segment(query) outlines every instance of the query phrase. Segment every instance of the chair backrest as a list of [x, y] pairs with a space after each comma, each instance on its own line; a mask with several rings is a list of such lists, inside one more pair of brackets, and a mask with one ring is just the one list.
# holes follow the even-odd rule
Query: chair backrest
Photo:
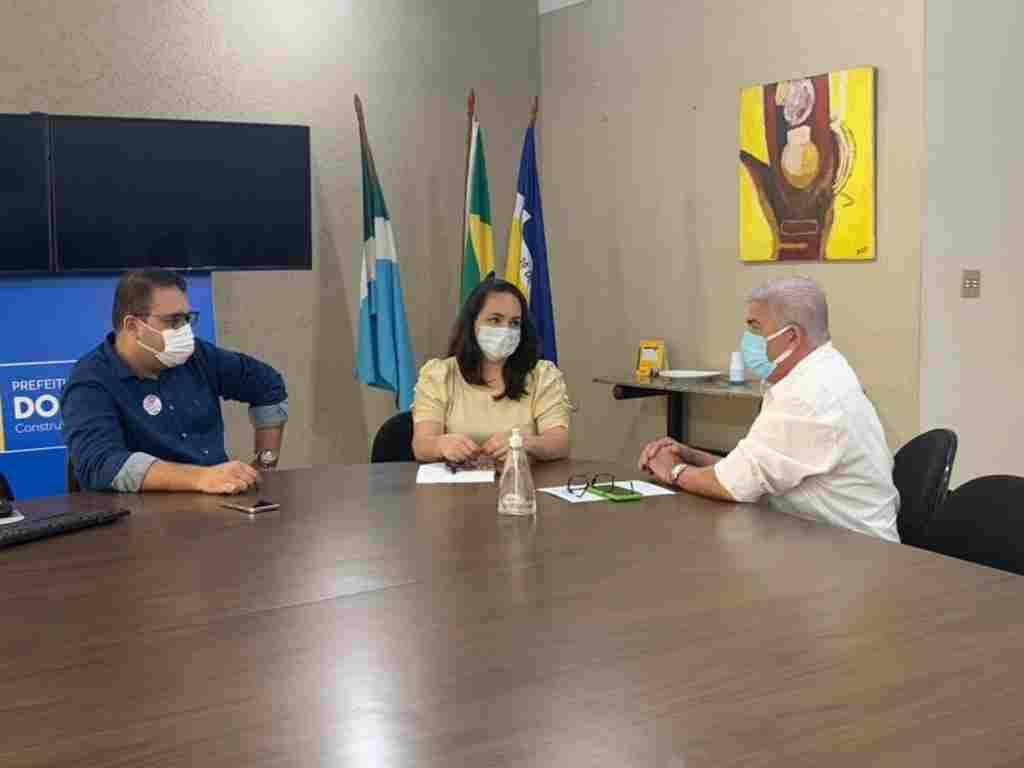
[[416, 460], [412, 450], [413, 428], [413, 422], [411, 412], [405, 411], [390, 417], [380, 428], [373, 442], [371, 456], [371, 463], [394, 462], [411, 462]]
[[12, 489], [7, 479], [4, 474], [0, 471], [0, 499], [5, 499], [9, 501], [14, 501], [15, 497]]
[[900, 506], [897, 521], [901, 542], [915, 546], [922, 546], [929, 524], [946, 497], [950, 475], [957, 448], [957, 438], [955, 433], [947, 429], [933, 429], [914, 438], [897, 451], [894, 458], [893, 481], [900, 495]]
[[73, 462], [71, 458], [70, 451], [67, 454], [65, 469], [66, 490], [68, 494], [81, 492], [81, 486], [76, 475]]
[[932, 522], [927, 533], [925, 547], [933, 551], [1024, 575], [1024, 477], [1005, 475], [991, 475], [973, 479], [951, 492]]

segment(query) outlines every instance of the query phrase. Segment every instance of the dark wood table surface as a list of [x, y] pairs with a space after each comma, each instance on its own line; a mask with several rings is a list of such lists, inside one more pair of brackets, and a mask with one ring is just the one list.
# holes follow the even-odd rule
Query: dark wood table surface
[[[0, 551], [0, 766], [670, 766], [1007, 766], [1024, 764], [1024, 578], [750, 506], [721, 504], [682, 495], [625, 504], [570, 504], [541, 495], [537, 520], [498, 517], [495, 486], [415, 486], [416, 466], [395, 464], [288, 471], [271, 475], [260, 495], [283, 502], [282, 511], [253, 519], [218, 506], [219, 498], [188, 495], [117, 496], [90, 494], [26, 502], [24, 508], [117, 502], [134, 512], [117, 524]], [[609, 465], [564, 461], [537, 469], [538, 485], [563, 484], [571, 470], [597, 471]]]

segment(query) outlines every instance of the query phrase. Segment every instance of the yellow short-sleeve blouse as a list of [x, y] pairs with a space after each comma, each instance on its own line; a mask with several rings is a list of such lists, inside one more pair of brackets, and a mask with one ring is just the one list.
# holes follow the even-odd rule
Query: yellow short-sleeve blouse
[[455, 357], [430, 360], [420, 369], [412, 411], [414, 422], [438, 422], [446, 434], [462, 434], [481, 444], [493, 435], [519, 428], [523, 434], [540, 434], [554, 427], [570, 427], [570, 403], [561, 371], [550, 361], [540, 360], [527, 378], [526, 391], [518, 401], [505, 398], [493, 400], [493, 390], [465, 382]]

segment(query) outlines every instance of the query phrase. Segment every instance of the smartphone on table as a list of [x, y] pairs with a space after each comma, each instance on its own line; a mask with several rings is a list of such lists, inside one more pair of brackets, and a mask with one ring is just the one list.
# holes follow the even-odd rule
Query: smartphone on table
[[611, 483], [591, 484], [587, 489], [589, 492], [615, 502], [635, 501], [644, 498], [641, 493], [623, 485], [618, 485]]
[[250, 515], [256, 515], [262, 513], [276, 510], [280, 508], [280, 504], [261, 499], [251, 502], [223, 502], [221, 506], [243, 512]]

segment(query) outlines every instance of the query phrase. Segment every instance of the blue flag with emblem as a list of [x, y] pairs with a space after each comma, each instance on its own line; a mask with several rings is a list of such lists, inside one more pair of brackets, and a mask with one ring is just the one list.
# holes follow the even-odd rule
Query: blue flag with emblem
[[395, 392], [397, 409], [406, 411], [411, 407], [416, 377], [412, 347], [405, 312], [394, 237], [391, 223], [369, 145], [359, 96], [355, 100], [361, 142], [363, 209], [363, 255], [360, 288], [360, 303], [356, 378], [368, 385]]
[[520, 165], [515, 207], [509, 235], [506, 265], [506, 280], [517, 285], [527, 299], [530, 313], [538, 333], [540, 346], [539, 357], [557, 363], [557, 352], [551, 288], [540, 189], [535, 150], [535, 121], [531, 120], [525, 138]]

